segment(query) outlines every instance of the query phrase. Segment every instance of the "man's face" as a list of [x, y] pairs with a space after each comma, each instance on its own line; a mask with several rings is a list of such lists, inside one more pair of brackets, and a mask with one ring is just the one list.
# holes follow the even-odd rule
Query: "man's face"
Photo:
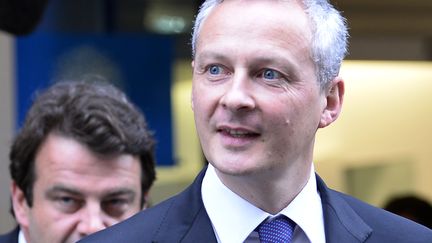
[[327, 102], [325, 92], [321, 92], [315, 73], [314, 63], [311, 58], [311, 29], [306, 15], [296, 1], [225, 1], [216, 7], [203, 24], [197, 43], [197, 47], [193, 64], [193, 79], [192, 102], [197, 131], [206, 157], [219, 173], [230, 175], [244, 175], [255, 173], [277, 171], [282, 174], [292, 165], [305, 166], [311, 162], [315, 134], [318, 127], [323, 126], [322, 119]]
[[36, 179], [33, 186], [33, 206], [29, 207], [21, 191], [16, 185], [12, 185], [12, 192], [15, 215], [26, 238], [29, 243], [42, 242], [75, 242], [85, 236], [110, 226], [131, 216], [140, 210], [141, 190], [141, 170], [138, 158], [130, 155], [104, 156], [96, 155], [75, 140], [51, 133], [41, 147], [36, 155], [35, 164]]

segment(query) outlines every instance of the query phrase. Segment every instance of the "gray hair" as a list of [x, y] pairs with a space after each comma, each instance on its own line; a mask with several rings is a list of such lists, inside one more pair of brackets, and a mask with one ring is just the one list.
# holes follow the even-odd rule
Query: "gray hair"
[[[341, 64], [347, 52], [347, 46], [348, 32], [345, 19], [327, 0], [302, 0], [306, 13], [309, 17], [312, 27], [312, 47], [311, 45], [312, 58], [315, 64], [316, 74], [322, 90], [338, 75]], [[197, 42], [203, 21], [206, 19], [215, 6], [223, 2], [223, 0], [206, 0], [201, 6], [195, 20], [192, 35], [192, 55], [195, 56]]]

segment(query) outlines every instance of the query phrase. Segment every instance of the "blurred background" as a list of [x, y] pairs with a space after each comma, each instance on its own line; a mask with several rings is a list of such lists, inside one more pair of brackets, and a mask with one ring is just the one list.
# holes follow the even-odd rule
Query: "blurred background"
[[[178, 192], [188, 185], [205, 163], [196, 135], [190, 103], [191, 75], [190, 35], [194, 17], [200, 4], [201, 0], [0, 0], [0, 234], [13, 229], [14, 221], [10, 215], [8, 156], [11, 140], [22, 122], [36, 91], [45, 88], [58, 79], [81, 79], [83, 74], [99, 74], [124, 89], [145, 114], [159, 142], [157, 148], [158, 178], [151, 192], [151, 203], [156, 203]], [[317, 170], [330, 187], [346, 192], [379, 207], [383, 207], [392, 197], [411, 194], [432, 202], [432, 1], [426, 0], [354, 0], [346, 1], [332, 1], [347, 19], [350, 30], [350, 52], [342, 67], [341, 74], [345, 81], [346, 91], [343, 111], [338, 121], [329, 127], [318, 132], [314, 162]]]

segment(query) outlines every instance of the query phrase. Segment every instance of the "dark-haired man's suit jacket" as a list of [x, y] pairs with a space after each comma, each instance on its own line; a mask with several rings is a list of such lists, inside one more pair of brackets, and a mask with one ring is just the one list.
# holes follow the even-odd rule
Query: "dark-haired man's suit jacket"
[[2, 235], [0, 235], [0, 243], [18, 243], [19, 226], [18, 228], [17, 226], [14, 230], [6, 234]]
[[[204, 171], [202, 171], [190, 187], [183, 192], [118, 224], [85, 238], [82, 242], [98, 242], [102, 243], [115, 242], [144, 242], [173, 243], [177, 242], [204, 243], [217, 242], [214, 233], [210, 220], [205, 210], [201, 196], [201, 187]], [[324, 217], [326, 239], [326, 243], [353, 243], [357, 242], [376, 243], [432, 243], [432, 231], [413, 222], [369, 205], [351, 197], [327, 188], [323, 181], [317, 176], [318, 187], [322, 201]]]

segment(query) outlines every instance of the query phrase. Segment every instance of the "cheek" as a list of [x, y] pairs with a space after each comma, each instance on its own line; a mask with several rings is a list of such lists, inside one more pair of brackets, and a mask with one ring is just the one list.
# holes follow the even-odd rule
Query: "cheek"
[[136, 207], [132, 207], [119, 218], [115, 218], [108, 216], [106, 217], [110, 218], [108, 220], [110, 225], [112, 225], [120, 222], [132, 216], [141, 211], [141, 209], [139, 205], [136, 205]]
[[[297, 102], [292, 100], [289, 101], [287, 101], [270, 104], [269, 109], [272, 113], [270, 114], [264, 114], [264, 118], [271, 122], [267, 125], [269, 125], [269, 129], [272, 129], [280, 139], [282, 143], [290, 143], [294, 142], [296, 136], [300, 136], [300, 134], [305, 133], [313, 132], [316, 130], [320, 117], [319, 107], [311, 106], [316, 101], [309, 100], [308, 102], [302, 101]], [[273, 119], [269, 118], [273, 116]]]
[[196, 123], [204, 122], [210, 119], [210, 118], [213, 114], [217, 106], [217, 99], [213, 96], [212, 96], [211, 92], [202, 93], [194, 92], [193, 95], [192, 105], [193, 107], [193, 111]]
[[60, 242], [64, 237], [70, 230], [72, 223], [70, 223], [68, 219], [63, 217], [59, 217], [59, 215], [53, 213], [52, 211], [48, 210], [44, 207], [40, 207], [38, 208], [34, 208], [32, 214], [30, 218], [29, 233], [30, 231], [31, 238], [36, 239], [42, 240], [46, 242]]
[[192, 109], [194, 113], [195, 116], [200, 113], [202, 109], [201, 108], [203, 105], [204, 100], [201, 97], [200, 92], [198, 89], [197, 85], [194, 85], [192, 89], [191, 98], [191, 103]]
[[195, 125], [197, 128], [198, 129], [202, 126], [204, 125], [205, 117], [205, 110], [203, 110], [203, 104], [198, 102], [195, 102], [193, 112]]
[[69, 221], [69, 217], [59, 212], [55, 209], [54, 205], [50, 204], [48, 201], [44, 200], [45, 201], [34, 201], [31, 216], [33, 223], [34, 227], [36, 225], [43, 230], [46, 229], [58, 229], [64, 227], [63, 225]]
[[42, 218], [39, 220], [43, 220], [48, 217], [53, 217], [50, 215], [55, 215], [55, 213], [54, 206], [50, 204], [49, 200], [45, 198], [44, 193], [43, 187], [39, 185], [41, 184], [39, 183], [35, 183], [33, 189], [33, 203], [31, 208], [30, 209], [31, 214], [36, 218]]

